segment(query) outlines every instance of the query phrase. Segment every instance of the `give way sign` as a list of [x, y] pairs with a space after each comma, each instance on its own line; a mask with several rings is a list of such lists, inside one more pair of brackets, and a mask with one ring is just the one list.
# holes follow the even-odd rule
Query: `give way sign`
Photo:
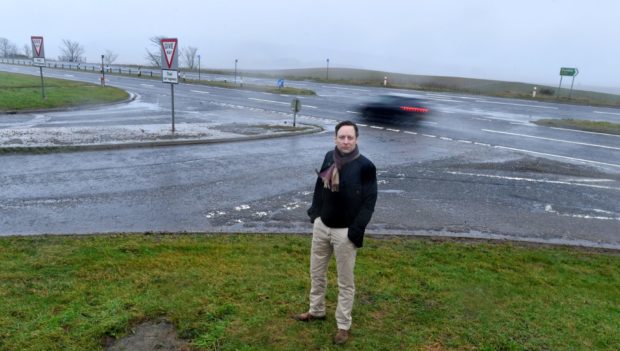
[[178, 51], [178, 38], [165, 38], [161, 40], [161, 68], [168, 70], [178, 70], [177, 50]]

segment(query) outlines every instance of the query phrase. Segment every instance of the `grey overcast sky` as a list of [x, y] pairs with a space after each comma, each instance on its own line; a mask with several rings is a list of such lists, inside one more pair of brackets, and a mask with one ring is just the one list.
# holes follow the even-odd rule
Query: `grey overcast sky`
[[559, 84], [559, 67], [577, 67], [580, 72], [575, 81], [575, 87], [597, 86], [620, 88], [620, 0], [386, 0], [380, 1], [358, 0], [164, 0], [74, 0], [3, 0], [1, 4], [0, 36], [9, 39], [21, 50], [33, 34], [44, 36], [46, 58], [58, 58], [62, 39], [77, 41], [83, 45], [87, 61], [96, 62], [107, 48], [119, 55], [116, 63], [146, 64], [145, 53], [150, 37], [161, 35], [178, 38], [180, 47], [193, 46], [198, 48], [203, 68], [230, 68], [237, 57], [240, 69], [324, 67], [329, 57], [331, 67], [350, 67], [426, 75], [455, 76], [552, 84]]

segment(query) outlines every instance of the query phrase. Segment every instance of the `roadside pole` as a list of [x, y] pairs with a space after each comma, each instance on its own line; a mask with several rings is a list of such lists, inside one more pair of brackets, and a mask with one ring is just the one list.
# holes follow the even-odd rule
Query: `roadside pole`
[[41, 91], [42, 99], [46, 99], [45, 94], [43, 74], [43, 66], [45, 66], [44, 42], [42, 36], [31, 36], [31, 40], [33, 56], [33, 65], [39, 66], [40, 70], [41, 84]]
[[174, 84], [170, 84], [171, 90], [171, 102], [172, 120], [172, 131], [174, 134], [175, 130], [175, 116], [174, 97]]
[[41, 88], [41, 91], [42, 99], [46, 99], [45, 94], [44, 82], [42, 66], [38, 67], [40, 68]]
[[291, 103], [291, 107], [294, 113], [294, 117], [293, 124], [294, 128], [296, 125], [296, 117], [297, 113], [301, 110], [301, 102], [299, 98], [294, 98]]
[[178, 84], [178, 62], [177, 58], [178, 38], [165, 38], [161, 40], [161, 57], [162, 79], [162, 83], [169, 83], [171, 87], [171, 103], [172, 125], [172, 133], [175, 133], [175, 118], [174, 95], [174, 84]]

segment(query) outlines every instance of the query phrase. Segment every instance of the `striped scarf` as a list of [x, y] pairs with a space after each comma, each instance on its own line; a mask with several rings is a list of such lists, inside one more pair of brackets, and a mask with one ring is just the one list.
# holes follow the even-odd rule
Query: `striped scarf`
[[324, 185], [324, 188], [329, 189], [333, 192], [338, 192], [339, 188], [340, 180], [339, 173], [343, 166], [352, 161], [358, 158], [360, 155], [357, 144], [355, 148], [352, 152], [342, 155], [336, 147], [333, 153], [333, 163], [326, 169], [322, 172], [316, 172], [322, 180]]

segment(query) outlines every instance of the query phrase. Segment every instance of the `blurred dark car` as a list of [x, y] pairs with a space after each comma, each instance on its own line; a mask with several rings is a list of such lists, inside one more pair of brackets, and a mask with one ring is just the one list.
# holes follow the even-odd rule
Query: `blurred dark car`
[[364, 118], [399, 118], [420, 119], [431, 112], [422, 100], [413, 96], [401, 94], [388, 94], [379, 96], [374, 100], [370, 101], [360, 107], [359, 111]]

